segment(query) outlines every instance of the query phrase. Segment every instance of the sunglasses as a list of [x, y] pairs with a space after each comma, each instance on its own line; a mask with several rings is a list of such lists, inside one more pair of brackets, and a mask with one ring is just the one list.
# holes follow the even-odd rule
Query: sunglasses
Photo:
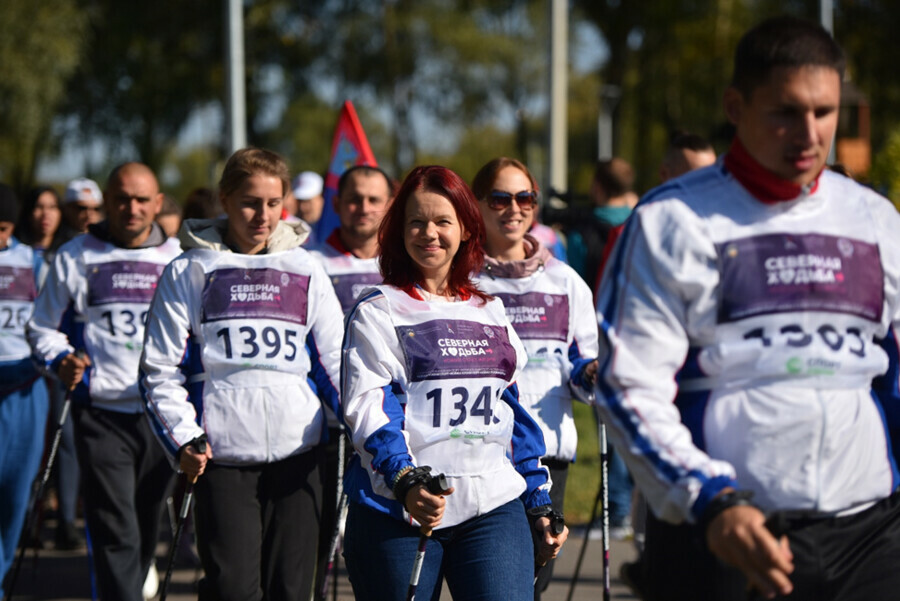
[[496, 190], [492, 190], [487, 198], [487, 202], [489, 207], [494, 210], [502, 210], [510, 207], [514, 198], [521, 211], [529, 211], [535, 208], [538, 203], [538, 193], [534, 191], [522, 191], [514, 195], [510, 193]]

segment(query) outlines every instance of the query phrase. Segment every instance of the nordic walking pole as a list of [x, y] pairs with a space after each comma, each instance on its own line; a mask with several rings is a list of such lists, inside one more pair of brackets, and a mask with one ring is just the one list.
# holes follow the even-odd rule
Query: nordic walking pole
[[336, 496], [337, 501], [333, 533], [329, 543], [328, 559], [320, 587], [317, 592], [316, 601], [326, 601], [329, 588], [329, 580], [333, 577], [333, 584], [334, 600], [337, 601], [337, 585], [338, 575], [335, 566], [338, 547], [343, 536], [343, 531], [347, 513], [349, 501], [343, 490], [343, 480], [346, 449], [346, 439], [342, 427], [338, 444], [338, 454]]
[[597, 516], [597, 512], [602, 499], [602, 487], [598, 487], [590, 518], [587, 525], [574, 572], [572, 578], [567, 596], [565, 601], [571, 601], [573, 596], [575, 587], [580, 575], [581, 568], [585, 555], [590, 533], [593, 524]]
[[[51, 474], [55, 461], [62, 436], [64, 427], [69, 415], [71, 406], [71, 394], [79, 382], [74, 382], [68, 389], [51, 446], [46, 466], [40, 480], [36, 482], [30, 510], [25, 522], [23, 533], [32, 533], [35, 527], [38, 514], [38, 507], [43, 497], [45, 487]], [[4, 601], [10, 601], [22, 564], [30, 536], [26, 535], [22, 540], [15, 566], [11, 576]], [[74, 352], [77, 359], [82, 360], [88, 357], [82, 348]], [[34, 534], [30, 537], [34, 539]]]
[[343, 488], [344, 471], [346, 463], [346, 438], [344, 429], [342, 427], [338, 449], [338, 471], [337, 488], [338, 510], [338, 517], [337, 528], [338, 538], [334, 540], [335, 545], [333, 550], [330, 551], [328, 569], [333, 578], [333, 601], [338, 601], [338, 575], [335, 562], [338, 545], [342, 543], [343, 538], [347, 509], [343, 509], [343, 517], [341, 517], [341, 499], [346, 498]]
[[602, 504], [602, 533], [603, 555], [603, 576], [604, 580], [603, 601], [610, 601], [611, 595], [610, 570], [610, 559], [609, 548], [610, 544], [609, 533], [609, 514], [608, 501], [609, 497], [608, 478], [608, 469], [609, 465], [608, 446], [607, 436], [605, 424], [601, 420], [600, 422], [601, 472], [602, 479], [601, 486], [603, 499]]
[[602, 542], [604, 551], [603, 562], [604, 590], [603, 601], [609, 601], [611, 595], [609, 561], [609, 533], [608, 526], [609, 522], [608, 503], [608, 444], [605, 426], [595, 408], [595, 414], [599, 427], [599, 441], [601, 465], [601, 480], [594, 503], [590, 519], [587, 526], [579, 555], [569, 589], [566, 601], [571, 601], [573, 596], [575, 587], [579, 577], [589, 538], [590, 532], [597, 516], [598, 506], [602, 505]]
[[[194, 476], [190, 481], [186, 487], [179, 514], [176, 528], [170, 550], [169, 559], [164, 581], [159, 597], [160, 601], [165, 601], [167, 596], [167, 590], [171, 579], [177, 551], [179, 543], [184, 526], [191, 504], [193, 496], [193, 488], [199, 476]], [[207, 444], [206, 437], [204, 434], [191, 444], [195, 447], [198, 453], [205, 454]]]
[[[326, 601], [329, 583], [329, 577], [333, 572], [336, 559], [338, 544], [341, 535], [341, 531], [347, 515], [349, 505], [349, 501], [346, 494], [342, 494], [339, 500], [339, 506], [337, 519], [329, 547], [328, 562], [326, 572], [326, 576], [323, 580], [319, 596], [320, 601]], [[337, 587], [333, 588], [336, 592]]]
[[[427, 543], [432, 533], [432, 529], [424, 526], [420, 530], [420, 537], [416, 555], [413, 566], [406, 601], [414, 601], [419, 578], [425, 555]], [[424, 484], [429, 492], [436, 495], [447, 492], [450, 488], [443, 473], [436, 476], [430, 476], [430, 468], [426, 467], [416, 468], [425, 472], [418, 481], [414, 481], [409, 487], [410, 488], [419, 484]]]

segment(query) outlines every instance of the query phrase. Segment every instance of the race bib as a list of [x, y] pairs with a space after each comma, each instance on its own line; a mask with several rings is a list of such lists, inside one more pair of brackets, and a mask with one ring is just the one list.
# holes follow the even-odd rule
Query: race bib
[[89, 265], [87, 274], [88, 286], [87, 302], [89, 306], [96, 306], [116, 303], [131, 304], [149, 304], [153, 298], [159, 278], [165, 266], [160, 264], [146, 262], [124, 261], [113, 261], [105, 263]]
[[494, 295], [502, 300], [508, 318], [520, 339], [558, 340], [564, 342], [568, 341], [569, 309], [568, 299], [565, 295], [536, 292], [517, 294], [499, 292]]
[[208, 273], [202, 296], [202, 322], [206, 322], [233, 319], [271, 319], [305, 325], [307, 321], [308, 295], [310, 276], [294, 274], [272, 269], [257, 269], [227, 268]]
[[345, 313], [349, 311], [364, 289], [382, 283], [382, 276], [377, 273], [349, 273], [331, 276], [331, 281], [342, 308]]
[[819, 234], [792, 235], [779, 233], [745, 238], [718, 244], [721, 282], [721, 299], [718, 315], [718, 323], [734, 322], [758, 315], [816, 311], [848, 314], [876, 322], [880, 320], [884, 299], [883, 283], [884, 276], [877, 246], [857, 240]]
[[398, 327], [397, 332], [404, 353], [408, 378], [413, 382], [427, 380], [494, 377], [509, 381], [513, 376], [516, 366], [516, 354], [503, 327], [459, 320], [434, 320], [420, 324]]

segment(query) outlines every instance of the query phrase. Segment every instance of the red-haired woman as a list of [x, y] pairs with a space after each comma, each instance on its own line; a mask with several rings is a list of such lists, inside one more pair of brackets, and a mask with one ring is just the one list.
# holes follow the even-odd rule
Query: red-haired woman
[[[529, 232], [534, 222], [538, 199], [538, 185], [525, 165], [516, 159], [500, 157], [485, 164], [475, 176], [472, 186], [485, 226], [485, 264], [476, 280], [480, 288], [502, 299], [509, 319], [528, 352], [529, 360], [519, 380], [521, 401], [541, 427], [547, 452], [541, 462], [550, 469], [553, 485], [551, 498], [555, 507], [562, 510], [568, 465], [575, 457], [577, 439], [572, 406], [573, 396], [586, 403], [592, 400], [591, 390], [597, 369], [598, 331], [590, 289], [573, 269], [557, 259]], [[552, 562], [538, 574], [536, 600], [548, 584], [552, 573]]]
[[[417, 590], [422, 598], [438, 599], [442, 578], [446, 578], [454, 599], [532, 599], [534, 564], [528, 515], [537, 535], [540, 563], [555, 556], [568, 534], [551, 535], [548, 471], [538, 461], [545, 451], [540, 428], [519, 404], [515, 380], [528, 358], [508, 320], [501, 303], [475, 288], [469, 277], [483, 262], [483, 226], [474, 196], [459, 176], [444, 167], [417, 167], [406, 179], [380, 227], [381, 268], [385, 283], [366, 292], [348, 317], [342, 360], [342, 409], [357, 452], [344, 484], [351, 500], [344, 554], [357, 600], [401, 599], [409, 581], [421, 526], [432, 529]], [[446, 476], [451, 488], [445, 495], [433, 495], [415, 479], [425, 465]]]

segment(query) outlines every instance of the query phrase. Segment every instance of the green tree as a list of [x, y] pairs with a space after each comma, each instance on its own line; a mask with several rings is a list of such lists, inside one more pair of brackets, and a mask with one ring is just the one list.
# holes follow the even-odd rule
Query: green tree
[[897, 65], [892, 51], [885, 50], [895, 47], [893, 36], [900, 26], [900, 4], [891, 0], [870, 0], [863, 2], [851, 0], [836, 1], [835, 36], [848, 55], [848, 76], [867, 96], [871, 106], [872, 138], [872, 147], [876, 154], [882, 149], [900, 125], [900, 80], [897, 76]]
[[[423, 155], [446, 156], [457, 152], [470, 132], [489, 127], [511, 132], [517, 123], [516, 112], [527, 109], [545, 82], [545, 52], [544, 2], [524, 0], [503, 3], [471, 0], [456, 5], [440, 0], [395, 0], [378, 4], [356, 0], [320, 3], [313, 7], [301, 7], [279, 0], [264, 0], [253, 21], [267, 42], [282, 40], [289, 51], [260, 53], [267, 62], [260, 72], [278, 72], [279, 92], [288, 98], [284, 120], [301, 119], [301, 106], [315, 110], [305, 98], [310, 94], [327, 99], [337, 107], [346, 97], [353, 100], [358, 110], [378, 117], [364, 120], [367, 131], [383, 128], [389, 139], [368, 134], [374, 147], [384, 144], [388, 153], [376, 155], [390, 169], [399, 173], [418, 163]], [[282, 122], [256, 129], [254, 134], [280, 148], [286, 139]], [[332, 91], [328, 95], [312, 87], [317, 84]]]
[[900, 128], [895, 128], [889, 134], [885, 143], [873, 163], [871, 177], [874, 188], [884, 194], [900, 209]]
[[[200, 3], [165, 0], [154, 2], [123, 3], [116, 0], [81, 0], [89, 16], [91, 45], [70, 83], [64, 113], [73, 125], [64, 135], [74, 135], [85, 146], [98, 141], [105, 144], [111, 161], [117, 162], [125, 158], [141, 160], [154, 169], [159, 170], [195, 107], [221, 97], [224, 85], [221, 57], [223, 52], [221, 2]], [[85, 171], [97, 171], [100, 166], [85, 165]]]
[[3, 15], [0, 19], [0, 176], [14, 187], [23, 190], [32, 185], [38, 155], [48, 148], [53, 117], [66, 91], [66, 81], [78, 64], [84, 48], [87, 21], [86, 16], [74, 0], [4, 0]]
[[[619, 87], [622, 96], [614, 116], [616, 125], [615, 152], [635, 164], [641, 190], [655, 184], [656, 170], [669, 133], [675, 128], [688, 129], [711, 138], [721, 152], [726, 149], [732, 134], [721, 108], [721, 96], [730, 78], [734, 48], [740, 36], [757, 21], [780, 14], [791, 14], [812, 20], [820, 18], [818, 0], [647, 0], [643, 2], [624, 2], [617, 0], [577, 0], [575, 4], [580, 14], [597, 27], [609, 48], [609, 58], [597, 74], [602, 83]], [[838, 0], [835, 4], [835, 38], [848, 54], [848, 76], [867, 96], [871, 105], [873, 155], [883, 147], [889, 133], [900, 124], [900, 81], [895, 76], [896, 69], [892, 54], [882, 49], [891, 47], [893, 31], [900, 25], [900, 4], [889, 0]]]
[[737, 0], [696, 0], [629, 2], [583, 0], [576, 3], [587, 19], [598, 27], [609, 48], [609, 57], [599, 74], [604, 84], [616, 86], [622, 93], [614, 115], [615, 126], [614, 153], [633, 163], [637, 173], [639, 191], [656, 185], [658, 166], [666, 147], [668, 135], [676, 129], [687, 129], [713, 139], [721, 147], [725, 120], [721, 105], [721, 96], [729, 80], [733, 50], [737, 40], [754, 18], [748, 3]]

